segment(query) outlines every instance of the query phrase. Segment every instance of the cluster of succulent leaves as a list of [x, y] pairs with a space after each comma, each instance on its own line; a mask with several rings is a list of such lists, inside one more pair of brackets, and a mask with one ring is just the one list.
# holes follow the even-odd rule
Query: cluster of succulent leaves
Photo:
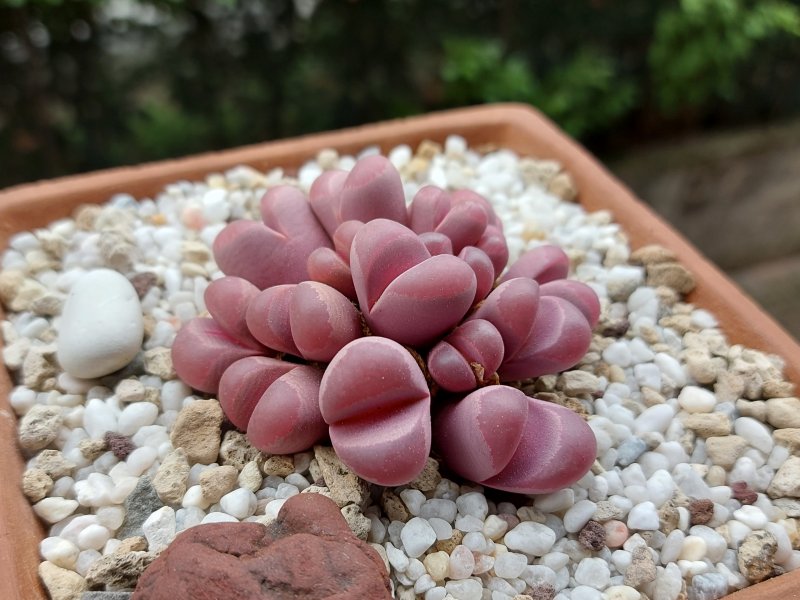
[[470, 190], [446, 191], [431, 185], [421, 188], [407, 207], [400, 175], [386, 158], [376, 155], [359, 160], [351, 171], [326, 170], [312, 185], [308, 197], [296, 187], [281, 186], [270, 189], [260, 202], [262, 221], [240, 220], [228, 224], [214, 242], [214, 257], [225, 276], [210, 283], [204, 298], [211, 318], [194, 318], [179, 331], [171, 350], [177, 374], [195, 389], [217, 395], [228, 418], [262, 451], [276, 455], [301, 451], [329, 438], [340, 459], [362, 478], [381, 485], [402, 485], [418, 477], [432, 451], [455, 473], [486, 486], [523, 493], [543, 493], [569, 485], [584, 475], [595, 458], [596, 444], [590, 428], [579, 415], [563, 407], [526, 396], [516, 387], [502, 384], [560, 371], [576, 364], [586, 352], [601, 308], [591, 287], [568, 278], [569, 259], [559, 247], [544, 245], [527, 252], [507, 269], [509, 255], [501, 223], [488, 201]]

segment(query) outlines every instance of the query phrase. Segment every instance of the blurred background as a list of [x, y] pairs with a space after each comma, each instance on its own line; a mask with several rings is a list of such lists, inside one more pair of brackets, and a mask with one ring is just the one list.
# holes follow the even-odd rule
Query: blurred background
[[0, 187], [111, 166], [143, 162], [477, 103], [515, 101], [534, 104], [596, 155], [800, 338], [800, 0], [506, 0], [0, 0]]

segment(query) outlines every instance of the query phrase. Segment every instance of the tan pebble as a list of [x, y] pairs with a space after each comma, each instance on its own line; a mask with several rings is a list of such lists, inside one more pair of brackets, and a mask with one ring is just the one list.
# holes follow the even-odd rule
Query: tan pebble
[[602, 523], [606, 533], [605, 543], [608, 548], [620, 548], [629, 537], [629, 531], [626, 525], [621, 521], [613, 519]]
[[93, 461], [101, 455], [107, 450], [107, 442], [103, 439], [98, 440], [84, 439], [79, 444], [79, 449], [82, 455], [88, 460]]
[[358, 476], [338, 458], [333, 448], [322, 446], [314, 446], [315, 457], [322, 471], [322, 476], [327, 486], [330, 490], [332, 499], [338, 504], [340, 508], [352, 503], [365, 508], [370, 498], [369, 487], [367, 483]]
[[51, 344], [43, 345], [37, 345], [33, 344], [29, 349], [22, 363], [22, 369], [23, 385], [32, 389], [41, 389], [44, 382], [57, 376], [59, 372], [56, 357], [56, 346]]
[[211, 250], [203, 242], [188, 240], [181, 243], [181, 247], [183, 259], [186, 261], [194, 263], [203, 264], [207, 262], [211, 259]]
[[339, 154], [335, 149], [329, 148], [320, 149], [316, 159], [319, 165], [325, 170], [329, 170], [337, 168], [339, 159]]
[[800, 497], [800, 457], [796, 456], [790, 456], [777, 471], [767, 489], [767, 494], [773, 498], [789, 497], [796, 498]]
[[410, 518], [410, 514], [405, 505], [399, 497], [388, 488], [384, 488], [380, 500], [381, 507], [388, 518], [393, 521], [407, 522]]
[[789, 397], [794, 395], [794, 384], [791, 382], [779, 379], [769, 379], [764, 382], [762, 390], [763, 396], [766, 398], [780, 398]]
[[712, 465], [709, 470], [706, 476], [706, 483], [710, 486], [722, 486], [726, 485], [726, 480], [727, 476], [724, 468], [718, 465]]
[[694, 431], [697, 436], [704, 438], [719, 436], [727, 436], [731, 431], [732, 427], [732, 423], [730, 419], [726, 414], [719, 412], [714, 412], [710, 413], [701, 413], [689, 414], [681, 419], [685, 427]]
[[664, 396], [658, 391], [653, 389], [646, 386], [641, 387], [642, 399], [645, 405], [649, 407], [657, 405], [664, 404], [666, 400]]
[[457, 529], [453, 529], [453, 532], [450, 538], [445, 540], [438, 540], [435, 545], [436, 550], [445, 552], [449, 555], [455, 547], [460, 545], [464, 536], [463, 532]]
[[775, 566], [773, 558], [777, 548], [777, 541], [773, 535], [765, 531], [755, 531], [746, 537], [739, 547], [738, 551], [737, 560], [740, 572], [752, 583], [758, 583], [773, 575]]
[[784, 429], [778, 429], [773, 432], [773, 438], [775, 442], [787, 447], [792, 453], [796, 454], [800, 453], [800, 428], [788, 428]]
[[554, 160], [545, 160], [527, 157], [520, 159], [518, 165], [518, 169], [523, 180], [527, 185], [534, 184], [544, 187], [563, 169], [562, 165], [558, 162]]
[[744, 375], [744, 381], [745, 385], [743, 393], [744, 398], [752, 400], [757, 400], [761, 398], [762, 394], [764, 378], [758, 371], [752, 371]]
[[96, 220], [102, 212], [102, 208], [100, 206], [93, 204], [84, 204], [75, 209], [74, 213], [74, 219], [78, 228], [86, 231], [94, 229]]
[[417, 156], [430, 160], [442, 153], [442, 145], [432, 140], [426, 139], [421, 142], [417, 148], [416, 155]]
[[84, 591], [88, 590], [87, 581], [76, 572], [59, 567], [49, 561], [45, 561], [39, 564], [38, 573], [52, 600], [79, 600]]
[[242, 469], [238, 476], [238, 485], [255, 493], [255, 492], [259, 490], [263, 482], [263, 478], [257, 461], [249, 461]]
[[682, 294], [686, 294], [693, 290], [695, 286], [695, 281], [693, 276], [687, 269], [677, 262], [663, 262], [659, 263], [651, 263], [646, 265], [647, 277], [647, 284], [652, 287], [663, 285], [671, 288]]
[[2, 353], [2, 359], [8, 369], [14, 371], [21, 369], [25, 360], [27, 354], [31, 347], [32, 343], [29, 338], [20, 338], [4, 347]]
[[124, 553], [114, 553], [106, 555], [97, 560], [89, 569], [86, 575], [86, 581], [91, 588], [102, 588], [117, 589], [134, 588], [140, 576], [147, 566], [156, 558], [155, 554], [142, 551], [133, 551]]
[[36, 503], [46, 497], [48, 493], [52, 490], [54, 483], [52, 478], [43, 470], [39, 468], [33, 468], [25, 471], [22, 478], [22, 489], [24, 494], [32, 503]]
[[322, 471], [317, 460], [312, 458], [309, 464], [309, 476], [310, 480], [315, 482], [322, 481], [324, 482]]
[[143, 355], [144, 365], [145, 371], [149, 374], [157, 376], [163, 380], [169, 380], [176, 379], [177, 375], [174, 368], [170, 348], [162, 347], [157, 347], [145, 351]]
[[683, 335], [690, 331], [693, 327], [690, 316], [688, 315], [673, 314], [668, 316], [662, 317], [658, 322], [661, 327], [675, 330], [678, 334]]
[[371, 527], [371, 520], [365, 516], [359, 507], [354, 504], [349, 504], [341, 509], [340, 511], [351, 530], [359, 539], [366, 541], [369, 535]]
[[212, 504], [218, 502], [226, 494], [235, 489], [237, 483], [238, 473], [237, 469], [230, 465], [223, 465], [225, 466], [213, 467], [204, 471], [200, 474], [199, 481], [203, 498]]
[[572, 202], [577, 199], [578, 191], [577, 187], [572, 177], [566, 172], [560, 172], [552, 178], [547, 186], [547, 191], [559, 198], [568, 202]]
[[48, 289], [36, 280], [26, 278], [17, 289], [14, 298], [7, 303], [8, 308], [15, 312], [19, 312], [32, 311], [36, 301], [49, 293]]
[[428, 573], [434, 581], [442, 581], [447, 577], [449, 570], [449, 554], [444, 551], [436, 551], [425, 556], [423, 563]]
[[64, 303], [64, 297], [54, 294], [48, 293], [33, 301], [31, 308], [34, 313], [41, 316], [55, 316], [61, 313]]
[[598, 391], [600, 387], [600, 382], [597, 376], [589, 372], [581, 370], [573, 370], [562, 373], [558, 378], [555, 386], [569, 396], [575, 396], [585, 393], [593, 393]]
[[183, 262], [180, 266], [180, 270], [182, 275], [186, 277], [193, 278], [197, 277], [208, 278], [208, 272], [204, 266], [195, 263], [187, 262]]
[[677, 528], [680, 520], [680, 514], [674, 500], [670, 500], [662, 505], [658, 510], [659, 522], [659, 531], [667, 535]]
[[766, 419], [769, 424], [776, 428], [800, 428], [800, 400], [796, 397], [786, 397], [784, 398], [773, 398], [766, 401]]
[[757, 400], [748, 400], [739, 398], [736, 402], [736, 407], [740, 414], [740, 416], [745, 416], [754, 418], [762, 422], [766, 420], [767, 410], [766, 402]]
[[412, 481], [407, 486], [419, 490], [423, 492], [427, 492], [435, 490], [442, 477], [439, 471], [439, 465], [438, 461], [430, 457], [428, 457], [421, 473]]
[[161, 500], [168, 505], [176, 505], [180, 504], [186, 492], [190, 468], [186, 453], [182, 446], [174, 449], [164, 458], [152, 480], [153, 486]]
[[21, 447], [27, 451], [36, 451], [45, 448], [57, 438], [63, 421], [60, 407], [36, 404], [21, 419], [18, 432], [18, 440]]
[[653, 244], [641, 247], [633, 251], [630, 258], [632, 263], [646, 265], [675, 262], [677, 259], [676, 255], [670, 250], [660, 245]]
[[143, 551], [147, 550], [148, 543], [145, 537], [141, 536], [131, 536], [131, 537], [123, 539], [118, 547], [116, 548], [115, 553], [124, 554], [130, 552]]
[[184, 447], [190, 465], [195, 463], [208, 464], [215, 463], [220, 450], [220, 439], [223, 414], [218, 401], [211, 398], [211, 400], [197, 400], [185, 406], [180, 412], [173, 426], [171, 437], [173, 447]]
[[706, 450], [713, 464], [717, 465], [727, 470], [731, 469], [737, 459], [741, 456], [748, 446], [747, 440], [740, 436], [736, 435], [729, 435], [720, 437], [710, 437], [706, 439]]
[[130, 403], [143, 401], [145, 398], [145, 386], [137, 379], [124, 379], [118, 383], [115, 389], [115, 394], [120, 402], [125, 403]]
[[744, 392], [744, 379], [740, 374], [727, 371], [718, 374], [714, 389], [715, 394], [719, 402], [734, 402], [742, 396]]
[[61, 451], [57, 450], [42, 450], [38, 455], [36, 459], [36, 466], [46, 472], [54, 480], [71, 474], [76, 465], [64, 457]]
[[613, 520], [617, 520], [623, 518], [624, 514], [622, 510], [611, 502], [606, 500], [602, 500], [597, 502], [595, 511], [592, 517], [595, 520], [602, 522]]
[[284, 478], [295, 471], [294, 461], [292, 456], [282, 455], [271, 455], [266, 457], [263, 463], [262, 469], [265, 475], [271, 475]]
[[633, 549], [631, 563], [625, 571], [624, 580], [623, 584], [634, 588], [642, 586], [655, 580], [657, 572], [655, 563], [650, 549], [644, 546], [638, 546]]

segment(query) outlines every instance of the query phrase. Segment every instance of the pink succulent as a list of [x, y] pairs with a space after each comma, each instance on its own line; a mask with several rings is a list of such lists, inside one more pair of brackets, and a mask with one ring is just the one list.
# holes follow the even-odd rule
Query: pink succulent
[[259, 449], [271, 453], [296, 453], [328, 437], [342, 461], [364, 479], [382, 485], [405, 485], [420, 473], [433, 447], [452, 470], [486, 486], [523, 493], [541, 493], [569, 485], [585, 474], [595, 456], [595, 438], [584, 420], [567, 409], [525, 396], [516, 388], [499, 384], [565, 370], [578, 362], [587, 349], [601, 309], [596, 295], [586, 284], [566, 279], [570, 259], [556, 246], [542, 246], [526, 253], [503, 274], [509, 256], [500, 221], [489, 202], [469, 190], [448, 192], [432, 186], [421, 188], [407, 208], [400, 176], [385, 157], [375, 156], [359, 160], [351, 172], [327, 171], [313, 183], [308, 198], [295, 188], [275, 187], [261, 201], [262, 222], [236, 221], [225, 227], [214, 243], [215, 258], [226, 277], [209, 284], [205, 299], [211, 318], [197, 318], [180, 329], [173, 346], [173, 360], [179, 376], [197, 390], [217, 394], [227, 416]]

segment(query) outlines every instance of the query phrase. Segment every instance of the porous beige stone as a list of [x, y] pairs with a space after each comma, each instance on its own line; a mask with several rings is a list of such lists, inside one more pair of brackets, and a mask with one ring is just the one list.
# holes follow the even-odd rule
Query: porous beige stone
[[178, 378], [172, 362], [171, 349], [164, 347], [156, 347], [145, 351], [143, 355], [144, 367], [145, 371], [149, 374], [157, 376], [163, 380], [170, 380]]
[[220, 448], [221, 427], [223, 418], [223, 413], [217, 400], [197, 400], [185, 406], [180, 412], [174, 424], [171, 436], [172, 443], [174, 448], [182, 447], [185, 451], [189, 463], [211, 464], [216, 461]]
[[745, 576], [750, 583], [758, 583], [772, 576], [775, 568], [774, 557], [777, 550], [777, 539], [771, 534], [762, 530], [757, 530], [748, 535], [738, 548], [737, 560], [740, 572]]
[[340, 460], [332, 448], [323, 446], [314, 446], [315, 457], [321, 469], [323, 478], [331, 493], [331, 497], [341, 508], [352, 503], [364, 508], [369, 500], [369, 485], [359, 477]]
[[165, 504], [172, 505], [180, 504], [186, 492], [190, 468], [186, 452], [182, 446], [172, 450], [164, 459], [160, 465], [152, 481], [153, 486], [159, 497]]
[[24, 416], [19, 423], [18, 438], [19, 444], [24, 450], [33, 452], [45, 448], [56, 439], [60, 430], [63, 420], [61, 408], [57, 406], [51, 406], [36, 404]]
[[224, 465], [222, 466], [209, 468], [200, 474], [199, 481], [203, 498], [212, 504], [218, 502], [226, 494], [230, 492], [236, 487], [238, 476], [238, 472], [236, 468], [231, 465]]
[[45, 498], [52, 489], [54, 485], [54, 481], [43, 469], [35, 467], [27, 470], [23, 473], [22, 482], [22, 490], [26, 497], [33, 503], [35, 503]]
[[732, 427], [732, 423], [730, 419], [726, 414], [719, 412], [714, 412], [710, 413], [696, 413], [686, 415], [682, 420], [685, 427], [694, 431], [697, 436], [704, 438], [719, 436], [727, 436], [731, 431]]
[[767, 489], [767, 494], [773, 498], [789, 497], [800, 498], [800, 457], [796, 456], [790, 456], [777, 471]]
[[48, 561], [43, 561], [38, 568], [38, 573], [45, 587], [49, 593], [51, 600], [80, 600], [82, 593], [88, 589], [86, 580], [74, 571], [59, 567]]
[[800, 399], [796, 397], [785, 397], [783, 398], [773, 398], [766, 401], [766, 419], [769, 424], [776, 428], [800, 428]]
[[736, 461], [748, 447], [748, 441], [739, 435], [728, 435], [719, 437], [708, 437], [706, 440], [706, 450], [713, 464], [717, 465], [727, 470], [731, 469]]

